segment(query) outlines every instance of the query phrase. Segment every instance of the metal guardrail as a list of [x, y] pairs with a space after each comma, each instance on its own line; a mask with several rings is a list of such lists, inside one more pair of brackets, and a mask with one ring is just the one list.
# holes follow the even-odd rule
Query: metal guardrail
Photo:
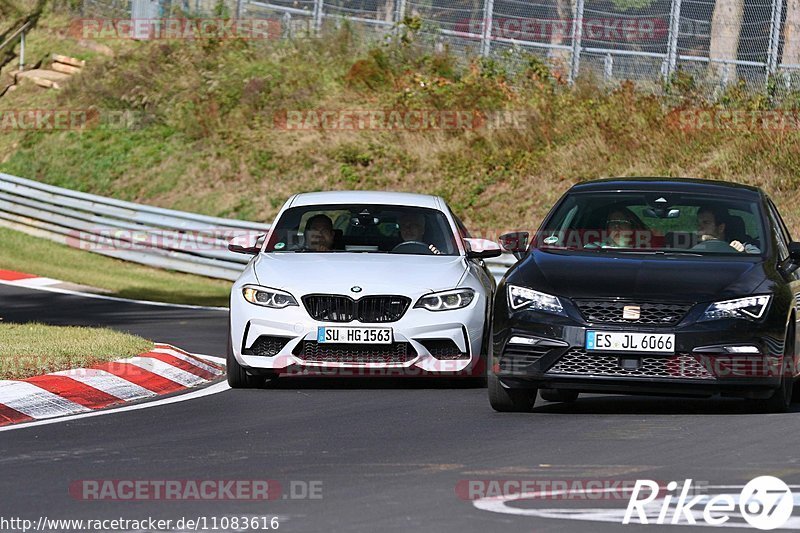
[[[214, 217], [138, 204], [80, 192], [0, 173], [0, 225], [31, 235], [92, 252], [153, 267], [233, 281], [239, 276], [250, 256], [230, 252], [227, 248], [228, 241], [234, 237], [255, 233], [266, 233], [270, 226], [266, 224]], [[494, 276], [499, 279], [515, 261], [511, 256], [486, 261]]]

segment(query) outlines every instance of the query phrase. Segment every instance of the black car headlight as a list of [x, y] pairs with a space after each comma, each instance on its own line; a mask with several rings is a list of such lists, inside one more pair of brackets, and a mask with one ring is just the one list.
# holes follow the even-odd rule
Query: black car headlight
[[464, 288], [433, 293], [422, 296], [414, 306], [416, 308], [424, 308], [430, 311], [442, 311], [460, 309], [468, 306], [474, 299], [475, 293], [472, 289]]
[[253, 285], [247, 285], [242, 288], [242, 293], [245, 300], [252, 304], [277, 309], [282, 309], [289, 306], [298, 306], [297, 302], [293, 296], [287, 292], [271, 288]]
[[524, 308], [528, 310], [536, 310], [561, 315], [565, 315], [563, 307], [558, 297], [537, 291], [529, 288], [512, 285], [507, 285], [507, 291], [508, 303], [511, 310], [515, 311]]
[[712, 303], [707, 308], [699, 321], [703, 321], [732, 318], [751, 320], [758, 320], [764, 315], [771, 299], [771, 295], [760, 295]]

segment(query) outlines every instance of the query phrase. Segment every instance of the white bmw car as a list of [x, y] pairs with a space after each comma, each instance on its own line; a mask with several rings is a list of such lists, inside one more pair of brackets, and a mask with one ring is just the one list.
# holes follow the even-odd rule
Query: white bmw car
[[345, 376], [400, 375], [483, 376], [494, 280], [481, 259], [500, 255], [502, 249], [492, 241], [472, 238], [442, 198], [417, 194], [357, 191], [305, 193], [292, 196], [282, 208], [266, 236], [233, 239], [228, 249], [255, 255], [232, 288], [230, 304], [230, 337], [227, 360], [229, 384], [235, 388], [256, 387], [281, 375], [314, 374]]

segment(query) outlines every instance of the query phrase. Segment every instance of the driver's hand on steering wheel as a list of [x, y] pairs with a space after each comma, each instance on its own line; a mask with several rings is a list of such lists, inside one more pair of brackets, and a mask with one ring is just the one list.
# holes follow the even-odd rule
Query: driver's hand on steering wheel
[[428, 247], [428, 248], [432, 253], [437, 255], [441, 255], [442, 252], [436, 247], [432, 244], [431, 243]]
[[744, 252], [745, 250], [745, 245], [739, 241], [735, 240], [729, 243], [729, 245], [737, 251], [740, 252]]
[[720, 240], [716, 236], [708, 234], [704, 234], [699, 236], [700, 243], [701, 242], [705, 242], [711, 240]]

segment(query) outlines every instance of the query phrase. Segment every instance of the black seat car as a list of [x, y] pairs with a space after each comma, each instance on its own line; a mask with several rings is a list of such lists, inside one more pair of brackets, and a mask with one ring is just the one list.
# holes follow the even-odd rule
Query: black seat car
[[519, 258], [498, 286], [494, 306], [488, 398], [497, 411], [531, 411], [538, 390], [547, 401], [573, 401], [581, 392], [740, 396], [755, 401], [760, 409], [779, 411], [789, 409], [796, 375], [797, 294], [800, 290], [800, 244], [794, 242], [772, 200], [759, 188], [718, 181], [663, 178], [626, 178], [585, 182], [572, 187], [553, 208], [533, 237], [522, 231], [501, 236], [501, 244]]

